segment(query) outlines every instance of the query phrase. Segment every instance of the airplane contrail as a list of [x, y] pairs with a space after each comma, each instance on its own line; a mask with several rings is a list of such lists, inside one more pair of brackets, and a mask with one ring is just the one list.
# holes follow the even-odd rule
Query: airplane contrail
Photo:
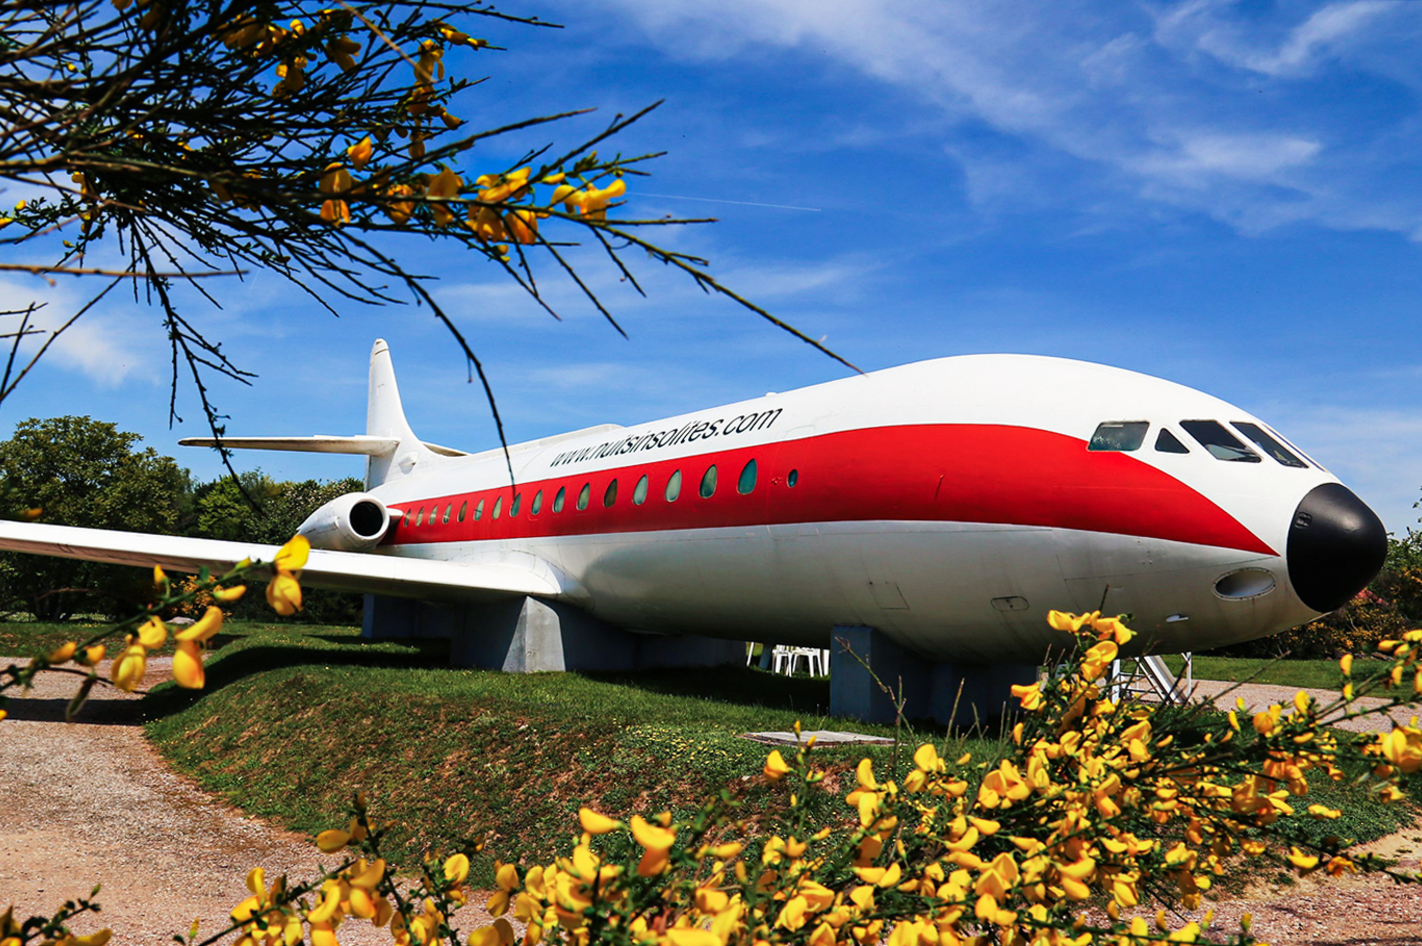
[[708, 198], [677, 195], [671, 195], [641, 191], [639, 189], [638, 195], [645, 196], [719, 203], [746, 206], [793, 210], [809, 212], [822, 212], [821, 208], [810, 208], [791, 205], [787, 205]]

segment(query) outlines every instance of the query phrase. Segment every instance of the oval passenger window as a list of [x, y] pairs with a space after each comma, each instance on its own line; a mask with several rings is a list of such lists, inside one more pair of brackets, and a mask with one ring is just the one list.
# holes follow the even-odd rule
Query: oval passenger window
[[446, 505], [443, 516], [441, 520], [441, 524], [446, 524], [448, 523], [452, 513], [452, 503]]
[[468, 506], [467, 500], [462, 502], [458, 517], [458, 522], [465, 522]]
[[717, 468], [713, 463], [705, 472], [701, 480], [699, 491], [700, 498], [710, 498], [715, 494], [717, 483]]
[[474, 514], [474, 520], [479, 521], [482, 517], [484, 511], [485, 501], [482, 497], [477, 503]]
[[420, 507], [417, 514], [415, 523], [418, 527], [423, 524], [424, 512], [424, 507]]
[[737, 488], [738, 493], [745, 495], [749, 494], [755, 489], [757, 478], [757, 465], [755, 459], [751, 459], [746, 463], [738, 479]]
[[541, 512], [543, 497], [543, 491], [539, 489], [536, 493], [531, 505], [531, 515], [537, 515]]
[[792, 469], [787, 476], [787, 486], [792, 488], [796, 486], [798, 481], [798, 469]]
[[502, 510], [503, 500], [503, 496], [497, 497], [492, 509], [492, 513], [491, 518], [497, 520], [500, 516]]
[[680, 470], [676, 470], [669, 479], [667, 485], [665, 492], [665, 497], [667, 502], [675, 502], [679, 497], [682, 480], [682, 474]]
[[577, 510], [581, 511], [587, 509], [590, 499], [590, 483], [585, 483], [578, 496], [576, 503]]
[[640, 505], [644, 503], [647, 497], [649, 485], [649, 480], [648, 476], [644, 474], [639, 480], [634, 490], [633, 497], [633, 501], [635, 505]]
[[616, 500], [618, 489], [618, 482], [615, 477], [609, 484], [604, 494], [603, 503], [606, 508], [612, 507]]
[[551, 510], [555, 513], [561, 512], [565, 503], [566, 488], [561, 486], [555, 496]]
[[521, 493], [516, 493], [510, 507], [509, 514], [512, 518], [518, 515], [521, 503]]

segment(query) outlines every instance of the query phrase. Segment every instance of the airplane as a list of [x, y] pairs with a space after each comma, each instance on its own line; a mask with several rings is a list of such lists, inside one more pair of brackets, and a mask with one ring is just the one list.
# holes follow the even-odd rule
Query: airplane
[[[1140, 648], [1165, 653], [1202, 650], [1272, 634], [1338, 608], [1372, 581], [1387, 554], [1386, 529], [1373, 511], [1326, 469], [1253, 414], [1189, 387], [1120, 368], [1054, 357], [1000, 354], [931, 359], [633, 426], [603, 425], [472, 454], [419, 440], [404, 415], [387, 344], [377, 339], [370, 357], [366, 434], [350, 436], [222, 438], [226, 447], [363, 455], [366, 489], [337, 498], [312, 514], [299, 529], [313, 544], [303, 585], [366, 592], [366, 634], [375, 637], [436, 631], [452, 637], [456, 663], [520, 670], [727, 662], [747, 641], [859, 649], [859, 659], [837, 658], [830, 703], [850, 715], [884, 717], [867, 671], [911, 681], [917, 711], [942, 718], [949, 689], [987, 703], [1030, 675], [1061, 638], [1044, 620], [1050, 609], [1128, 614]], [[273, 556], [275, 547], [30, 523], [0, 522], [0, 549], [184, 570]], [[213, 446], [212, 438], [189, 438], [183, 445]]]

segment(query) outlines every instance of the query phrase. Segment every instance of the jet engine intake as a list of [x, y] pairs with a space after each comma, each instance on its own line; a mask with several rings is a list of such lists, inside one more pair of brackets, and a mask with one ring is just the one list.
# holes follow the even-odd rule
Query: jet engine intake
[[330, 501], [311, 514], [296, 531], [307, 538], [313, 548], [340, 551], [367, 551], [375, 547], [388, 530], [390, 523], [390, 514], [382, 501], [368, 493], [358, 492], [344, 495]]

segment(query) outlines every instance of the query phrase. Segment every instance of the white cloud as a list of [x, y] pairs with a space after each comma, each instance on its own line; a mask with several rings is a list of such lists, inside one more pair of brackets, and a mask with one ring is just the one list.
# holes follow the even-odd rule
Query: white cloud
[[1327, 56], [1345, 48], [1379, 18], [1399, 5], [1385, 0], [1351, 0], [1326, 5], [1286, 32], [1275, 42], [1253, 35], [1256, 31], [1232, 18], [1234, 4], [1211, 0], [1198, 0], [1164, 13], [1158, 22], [1157, 37], [1168, 44], [1192, 45], [1225, 63], [1271, 76], [1298, 74], [1317, 68]]
[[[103, 302], [79, 318], [59, 335], [44, 356], [45, 363], [78, 371], [102, 387], [114, 389], [134, 375], [152, 384], [167, 377], [160, 344], [164, 336], [145, 306], [134, 306], [131, 295], [124, 297], [124, 287], [116, 287]], [[22, 343], [20, 355], [26, 361], [103, 287], [100, 283], [90, 281], [80, 284], [67, 277], [56, 286], [49, 286], [41, 277], [26, 280], [0, 279], [0, 311], [23, 311], [32, 304], [36, 305], [28, 326], [41, 332]], [[23, 317], [13, 314], [0, 321], [6, 333], [17, 330]]]
[[[1422, 28], [1422, 5], [1356, 0], [1300, 9], [1297, 3], [1245, 15], [1236, 3], [1213, 0], [1151, 6], [1078, 2], [985, 4], [971, 0], [732, 0], [716, 4], [669, 4], [661, 0], [617, 0], [649, 38], [672, 56], [711, 59], [746, 55], [749, 44], [816, 52], [929, 102], [947, 118], [945, 150], [964, 163], [971, 196], [986, 201], [1081, 201], [1083, 179], [1099, 189], [1199, 211], [1249, 232], [1305, 219], [1344, 229], [1383, 228], [1409, 234], [1422, 230], [1422, 207], [1409, 198], [1411, 183], [1387, 171], [1399, 161], [1422, 160], [1422, 131], [1392, 120], [1353, 132], [1347, 106], [1302, 84], [1347, 56], [1350, 76], [1396, 76], [1406, 72], [1403, 37]], [[964, 129], [976, 122], [1028, 146], [1026, 153], [1005, 155], [983, 134]], [[1077, 161], [1074, 186], [1060, 187], [1059, 155]], [[1257, 87], [1261, 77], [1274, 83], [1265, 97]], [[1035, 174], [1045, 179], [1034, 187], [1018, 185]], [[1391, 133], [1386, 150], [1372, 144]]]
[[1159, 154], [1147, 157], [1139, 167], [1144, 173], [1204, 182], [1213, 175], [1259, 181], [1277, 180], [1281, 172], [1310, 163], [1321, 147], [1318, 142], [1280, 134], [1256, 133], [1233, 134], [1207, 131], [1199, 134], [1180, 133], [1176, 143]]

